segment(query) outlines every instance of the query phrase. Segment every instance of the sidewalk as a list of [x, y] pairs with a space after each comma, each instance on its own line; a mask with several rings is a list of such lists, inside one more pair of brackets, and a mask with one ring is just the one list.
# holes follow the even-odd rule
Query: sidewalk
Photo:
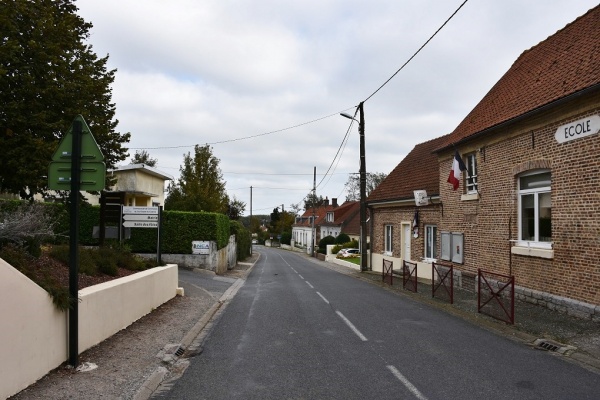
[[[147, 399], [163, 379], [168, 378], [170, 373], [177, 374], [177, 359], [181, 354], [185, 359], [202, 350], [194, 347], [202, 330], [226, 300], [227, 292], [217, 299], [207, 291], [200, 290], [193, 296], [177, 297], [100, 344], [80, 355], [80, 362], [83, 366], [98, 367], [85, 372], [79, 372], [67, 367], [60, 367], [10, 399], [12, 400], [47, 399]], [[418, 293], [413, 293], [403, 289], [401, 279], [395, 280], [393, 286], [382, 283], [380, 273], [360, 272], [354, 269], [318, 260], [304, 255], [316, 264], [376, 285], [412, 300], [430, 305], [523, 344], [545, 351], [534, 343], [537, 338], [568, 346], [563, 354], [556, 352], [557, 356], [564, 357], [600, 374], [600, 323], [575, 318], [519, 301], [515, 307], [516, 325], [509, 325], [477, 312], [477, 301], [474, 293], [461, 290], [455, 290], [454, 305], [432, 298], [430, 285], [419, 284]], [[227, 272], [226, 277], [244, 279], [260, 255], [256, 251], [251, 258]], [[238, 280], [230, 286], [230, 290], [242, 281]]]
[[[48, 399], [134, 399], [139, 400], [146, 399], [166, 375], [180, 354], [196, 338], [225, 300], [227, 292], [223, 293], [220, 299], [207, 290], [196, 290], [193, 296], [177, 296], [123, 330], [79, 356], [80, 368], [87, 367], [88, 371], [79, 372], [67, 366], [59, 367], [31, 386], [10, 398], [11, 400]], [[223, 276], [231, 278], [239, 278], [237, 282], [230, 285], [230, 289], [244, 279], [259, 256], [256, 252], [250, 259], [238, 264]]]

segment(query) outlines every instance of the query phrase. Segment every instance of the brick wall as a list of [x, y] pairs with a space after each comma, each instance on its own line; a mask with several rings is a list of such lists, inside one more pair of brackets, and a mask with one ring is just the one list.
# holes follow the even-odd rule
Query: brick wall
[[385, 225], [393, 225], [393, 257], [401, 258], [402, 245], [403, 241], [402, 234], [402, 223], [408, 223], [412, 226], [415, 210], [418, 209], [419, 213], [419, 238], [413, 238], [411, 229], [411, 251], [410, 260], [419, 261], [424, 257], [424, 249], [425, 225], [437, 225], [439, 230], [440, 208], [439, 204], [431, 204], [427, 206], [421, 206], [417, 208], [414, 203], [410, 206], [396, 206], [376, 207], [372, 213], [373, 223], [373, 229], [371, 235], [371, 252], [382, 254], [385, 248]]
[[[572, 299], [596, 305], [600, 304], [600, 133], [561, 144], [554, 137], [557, 128], [570, 122], [600, 113], [600, 95], [561, 106], [559, 111], [550, 112], [498, 131], [459, 148], [461, 154], [476, 152], [478, 166], [479, 200], [460, 200], [464, 184], [456, 191], [444, 180], [451, 168], [451, 153], [440, 156], [440, 190], [443, 206], [443, 212], [438, 231], [464, 232], [464, 265], [457, 268], [469, 273], [476, 273], [478, 268], [497, 273], [514, 275], [517, 285], [534, 291]], [[517, 190], [517, 174], [539, 168], [550, 169], [552, 176], [551, 194], [553, 255], [552, 259], [511, 254], [512, 241], [518, 237]]]

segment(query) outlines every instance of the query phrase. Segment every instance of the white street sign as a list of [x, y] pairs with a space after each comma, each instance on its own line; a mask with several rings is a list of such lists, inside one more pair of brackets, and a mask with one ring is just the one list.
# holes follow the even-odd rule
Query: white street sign
[[158, 221], [158, 215], [154, 215], [134, 214], [125, 214], [124, 216], [123, 214], [123, 219], [127, 221]]
[[158, 228], [158, 222], [156, 221], [125, 221], [123, 224], [124, 227], [129, 228]]
[[123, 214], [127, 214], [148, 215], [158, 215], [159, 208], [157, 207], [144, 207], [128, 206], [124, 206], [123, 209]]

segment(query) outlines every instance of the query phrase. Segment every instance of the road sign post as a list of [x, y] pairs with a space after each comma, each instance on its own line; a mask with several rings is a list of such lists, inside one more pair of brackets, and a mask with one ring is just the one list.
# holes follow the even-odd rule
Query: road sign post
[[103, 155], [83, 117], [79, 114], [74, 120], [66, 135], [60, 141], [58, 147], [54, 153], [48, 171], [48, 188], [52, 190], [70, 190], [70, 215], [69, 286], [70, 306], [68, 316], [68, 352], [70, 365], [76, 367], [78, 363], [78, 279], [79, 251], [78, 247], [79, 237], [79, 200], [80, 190], [99, 191], [104, 190], [106, 169]]
[[160, 241], [162, 206], [158, 207], [150, 207], [122, 206], [122, 212], [123, 218], [122, 225], [123, 227], [136, 228], [152, 228], [157, 229], [157, 263], [162, 265], [160, 246]]

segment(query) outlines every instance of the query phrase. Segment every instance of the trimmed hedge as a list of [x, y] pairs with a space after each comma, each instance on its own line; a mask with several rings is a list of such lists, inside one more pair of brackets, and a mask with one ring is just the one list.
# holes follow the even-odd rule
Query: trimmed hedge
[[[239, 238], [236, 233], [239, 248], [250, 248], [250, 238], [244, 238], [249, 234], [240, 229], [231, 227], [229, 218], [225, 214], [202, 212], [186, 212], [166, 210], [162, 212], [162, 224], [161, 249], [163, 253], [186, 254], [192, 254], [192, 241], [198, 240], [207, 241], [215, 241], [219, 250], [227, 245], [230, 237], [234, 230], [240, 232]], [[81, 245], [94, 246], [99, 245], [99, 240], [92, 237], [94, 226], [99, 226], [100, 212], [100, 207], [83, 204], [80, 209], [79, 241]], [[158, 229], [131, 228], [131, 238], [123, 242], [132, 252], [141, 253], [155, 253], [156, 249]], [[69, 206], [61, 203], [41, 203], [57, 221], [54, 242], [59, 243], [69, 243], [70, 212]], [[29, 204], [25, 201], [13, 200], [0, 201], [0, 213], [13, 211], [20, 207]], [[247, 240], [248, 244], [240, 243], [239, 240]]]
[[249, 231], [239, 221], [235, 221], [231, 220], [230, 223], [230, 233], [236, 236], [237, 248], [237, 261], [243, 260], [250, 256], [251, 248], [251, 235]]
[[[229, 219], [226, 215], [217, 213], [172, 211], [163, 211], [162, 218], [161, 252], [165, 253], [180, 254], [192, 254], [192, 241], [198, 240], [209, 241], [216, 241], [218, 250], [228, 245], [230, 233]], [[132, 228], [130, 238], [126, 242], [134, 252], [149, 253], [156, 251], [158, 229], [137, 228]]]

